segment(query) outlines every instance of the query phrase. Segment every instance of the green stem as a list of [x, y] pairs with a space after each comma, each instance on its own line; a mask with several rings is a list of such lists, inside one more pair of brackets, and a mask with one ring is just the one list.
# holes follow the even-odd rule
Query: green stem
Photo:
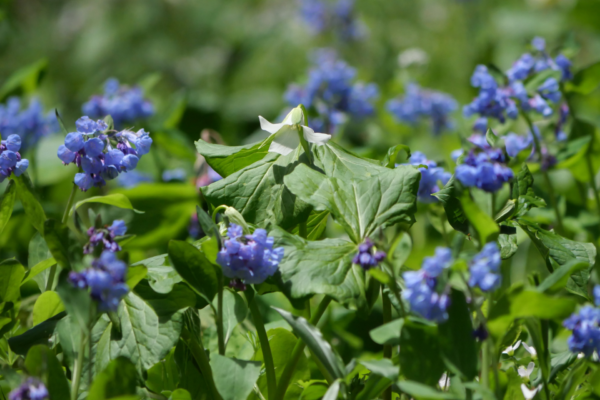
[[256, 294], [252, 299], [248, 299], [249, 306], [254, 324], [258, 335], [265, 365], [268, 393], [268, 399], [270, 400], [275, 398], [277, 387], [274, 363], [269, 341], [261, 314], [256, 302]]
[[183, 328], [181, 337], [187, 345], [192, 355], [196, 361], [206, 382], [208, 383], [213, 399], [220, 400], [221, 397], [216, 388], [210, 364], [204, 348], [201, 341], [192, 335], [187, 328]]
[[[391, 302], [388, 297], [384, 292], [382, 286], [382, 292], [383, 314], [383, 324], [391, 322], [392, 318], [392, 313]], [[391, 360], [392, 356], [392, 345], [383, 345], [383, 357]], [[392, 390], [391, 385], [384, 390], [383, 396], [383, 400], [392, 400]]]
[[226, 209], [227, 206], [223, 205], [221, 205], [217, 207], [213, 210], [212, 216], [213, 222], [217, 223], [216, 222], [216, 219], [217, 215], [220, 210]]
[[[280, 377], [275, 399], [278, 400], [283, 400], [289, 384], [305, 347], [305, 343], [300, 339], [298, 339], [294, 347], [289, 361], [286, 365]], [[321, 301], [316, 311], [310, 320], [311, 325], [316, 325], [326, 310], [332, 298], [326, 295]]]
[[62, 224], [66, 224], [67, 222], [71, 207], [72, 207], [74, 200], [76, 194], [77, 186], [74, 182], [73, 185], [70, 195], [68, 199], [67, 205], [64, 211], [63, 216], [61, 222]]
[[83, 366], [86, 340], [86, 335], [84, 331], [81, 331], [79, 347], [77, 358], [74, 364], [72, 381], [71, 396], [72, 400], [77, 400]]
[[482, 344], [481, 349], [482, 354], [481, 357], [482, 368], [481, 371], [481, 381], [484, 388], [489, 389], [489, 368], [490, 364], [489, 355], [489, 349], [486, 341]]
[[223, 278], [220, 273], [219, 280], [218, 296], [217, 311], [217, 316], [216, 321], [217, 325], [218, 345], [218, 351], [220, 355], [225, 355], [225, 343], [224, 339], [223, 318]]
[[54, 279], [56, 274], [57, 264], [54, 264], [50, 269], [46, 286], [45, 291], [49, 291], [53, 290]]
[[[600, 214], [600, 195], [596, 184], [595, 175], [591, 158], [589, 154], [587, 154], [586, 157], [587, 168], [591, 178], [590, 181], [591, 186], [593, 190], [594, 196], [596, 203], [596, 212]], [[585, 207], [587, 204], [587, 195], [585, 198], [586, 202]]]

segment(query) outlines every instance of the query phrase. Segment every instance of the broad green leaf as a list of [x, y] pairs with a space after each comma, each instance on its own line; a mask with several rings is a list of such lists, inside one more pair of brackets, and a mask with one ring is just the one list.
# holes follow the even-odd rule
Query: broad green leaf
[[28, 350], [25, 360], [25, 367], [29, 375], [40, 378], [44, 382], [49, 393], [49, 397], [53, 400], [70, 400], [70, 387], [60, 362], [58, 360], [54, 354], [54, 352], [44, 345], [37, 345]]
[[216, 237], [219, 243], [221, 242], [221, 238], [219, 230], [217, 226], [214, 222], [211, 217], [208, 213], [198, 206], [196, 206], [197, 215], [198, 221], [203, 232], [207, 235], [211, 237]]
[[542, 292], [550, 291], [548, 292], [556, 291], [563, 288], [567, 285], [569, 278], [575, 273], [589, 268], [589, 264], [585, 261], [577, 259], [572, 259], [561, 266], [550, 275], [544, 279], [540, 285], [535, 288], [539, 291]]
[[395, 168], [395, 163], [398, 155], [401, 151], [405, 151], [407, 154], [407, 158], [411, 158], [411, 152], [409, 146], [400, 144], [390, 148], [381, 163], [382, 166], [388, 168]]
[[578, 71], [574, 76], [572, 81], [567, 85], [567, 89], [570, 91], [579, 93], [585, 95], [592, 93], [600, 84], [600, 62], [596, 62]]
[[60, 297], [57, 292], [52, 291], [48, 291], [41, 294], [36, 301], [33, 308], [33, 324], [34, 326], [51, 318], [63, 311], [65, 308], [61, 301]]
[[196, 305], [196, 294], [189, 286], [183, 283], [175, 284], [170, 292], [166, 293], [158, 293], [153, 290], [146, 280], [142, 280], [136, 287], [134, 291], [136, 295], [140, 296], [143, 300], [151, 306], [160, 318], [170, 317], [176, 312]]
[[135, 267], [141, 265], [145, 266], [147, 269], [147, 278], [153, 290], [159, 293], [167, 293], [171, 291], [173, 286], [177, 283], [182, 282], [182, 278], [172, 266], [168, 265], [168, 254], [164, 254], [153, 257], [137, 262], [130, 267]]
[[[596, 127], [592, 124], [586, 121], [576, 118], [573, 122], [571, 129], [570, 139], [562, 149], [556, 154], [557, 163], [553, 168], [562, 169], [568, 169], [576, 180], [583, 183], [587, 183], [591, 178], [588, 166], [588, 155], [597, 154], [597, 144]], [[597, 164], [592, 157], [592, 161], [593, 171], [597, 170]]]
[[44, 228], [43, 235], [45, 241], [53, 257], [62, 268], [66, 269], [70, 269], [71, 267], [67, 251], [68, 247], [68, 235], [66, 226], [53, 219], [48, 219], [43, 223]]
[[169, 398], [169, 400], [192, 400], [192, 398], [189, 392], [184, 389], [175, 389], [171, 394]]
[[391, 245], [387, 257], [388, 260], [393, 267], [395, 276], [400, 276], [401, 269], [408, 258], [412, 250], [413, 245], [412, 240], [408, 232], [402, 231], [394, 240]]
[[321, 400], [327, 391], [328, 389], [327, 381], [323, 380], [321, 381], [310, 381], [305, 385], [299, 400]]
[[128, 209], [141, 214], [145, 211], [136, 210], [133, 206], [131, 202], [128, 197], [121, 193], [107, 194], [109, 195], [91, 197], [80, 201], [76, 203], [74, 207], [69, 211], [70, 214], [84, 204], [89, 203], [98, 203], [110, 205], [120, 208], [124, 209]]
[[336, 379], [331, 385], [323, 397], [323, 400], [337, 400], [341, 389], [341, 379]]
[[197, 292], [206, 297], [209, 302], [214, 298], [218, 288], [218, 277], [216, 269], [204, 255], [203, 253], [187, 242], [172, 240], [169, 243], [169, 255], [174, 267], [177, 271]]
[[59, 282], [56, 289], [68, 314], [79, 326], [83, 331], [87, 331], [91, 322], [93, 317], [92, 312], [96, 307], [87, 290], [83, 290], [76, 288], [68, 281], [66, 271], [64, 271], [59, 278]]
[[174, 358], [180, 377], [177, 387], [187, 390], [191, 395], [194, 400], [216, 400], [211, 397], [211, 392], [203, 376], [197, 366], [188, 348], [181, 339], [175, 349]]
[[407, 393], [415, 399], [418, 400], [434, 400], [438, 399], [451, 400], [459, 400], [460, 398], [456, 394], [449, 392], [441, 392], [437, 390], [430, 386], [425, 385], [421, 383], [407, 380], [397, 382], [396, 384], [403, 392]]
[[20, 298], [20, 285], [25, 273], [25, 269], [16, 259], [9, 259], [0, 263], [0, 303], [14, 302]]
[[458, 189], [456, 187], [456, 182], [454, 176], [453, 176], [440, 191], [431, 195], [438, 198], [443, 205], [449, 224], [456, 230], [465, 234], [469, 234], [469, 227], [468, 220], [464, 212], [458, 197], [459, 197]]
[[137, 377], [136, 368], [134, 364], [125, 357], [118, 357], [111, 361], [95, 378], [89, 390], [88, 400], [107, 400], [126, 395], [136, 395]]
[[330, 211], [335, 220], [342, 225], [353, 241], [358, 243], [378, 230], [400, 222], [412, 224], [416, 210], [416, 193], [418, 189], [420, 175], [419, 171], [410, 166], [400, 166], [392, 170], [388, 169], [368, 179], [355, 180], [339, 179], [326, 176], [304, 165], [298, 165], [295, 170], [284, 178], [286, 186], [301, 199], [310, 204], [317, 210], [326, 210]]
[[31, 181], [27, 173], [25, 173], [18, 177], [13, 175], [12, 178], [16, 184], [18, 196], [22, 204], [29, 222], [31, 223], [38, 232], [43, 233], [43, 226], [46, 219], [45, 213], [34, 192]]
[[17, 192], [16, 185], [14, 181], [10, 180], [0, 201], [0, 234], [1, 234], [9, 220], [12, 214]]
[[400, 366], [403, 376], [411, 380], [430, 385], [436, 385], [445, 368], [442, 358], [442, 349], [439, 339], [438, 326], [426, 325], [415, 321], [407, 320], [402, 329], [400, 345]]
[[523, 163], [521, 169], [516, 176], [512, 183], [512, 191], [511, 198], [516, 201], [515, 208], [511, 215], [512, 218], [524, 216], [532, 207], [545, 207], [546, 205], [545, 201], [541, 198], [536, 196], [533, 190], [533, 184], [534, 180], [533, 176], [529, 170], [526, 163]]
[[351, 242], [341, 239], [326, 239], [318, 241], [308, 241], [279, 229], [276, 229], [269, 234], [275, 238], [275, 246], [282, 246], [284, 250], [284, 258], [278, 265], [285, 288], [293, 298], [300, 298], [316, 294], [326, 294], [344, 304], [351, 303], [364, 304], [366, 300], [364, 296], [365, 286], [365, 272], [361, 267], [352, 264], [352, 260], [357, 251], [357, 246]]
[[157, 312], [145, 301], [134, 293], [129, 293], [120, 304], [117, 314], [121, 327], [121, 333], [113, 328], [113, 324], [105, 314], [101, 316], [92, 331], [92, 336], [95, 340], [96, 350], [95, 365], [97, 370], [102, 370], [113, 360], [121, 356], [126, 357], [134, 363], [139, 374], [141, 375], [168, 354], [169, 350], [177, 343], [183, 324], [183, 311], [172, 312], [172, 309], [158, 309], [162, 313]]
[[[80, 344], [82, 330], [75, 319], [68, 315], [67, 315], [56, 324], [56, 331], [63, 353], [65, 365], [71, 368], [77, 358]], [[89, 353], [84, 355], [89, 356]]]
[[345, 371], [343, 363], [341, 359], [334, 351], [329, 343], [324, 340], [320, 331], [309, 323], [304, 317], [295, 317], [290, 313], [281, 309], [274, 308], [285, 320], [293, 329], [296, 334], [306, 345], [311, 351], [314, 356], [319, 360], [334, 379], [343, 379], [345, 375]]
[[251, 392], [260, 374], [261, 362], [246, 361], [234, 359], [215, 354], [211, 354], [210, 364], [212, 369], [216, 387], [223, 400], [235, 400], [246, 399]]
[[[318, 211], [312, 210], [306, 222], [307, 234], [306, 238], [310, 240], [317, 240], [321, 239], [322, 235], [326, 228], [329, 215], [329, 211]], [[300, 235], [300, 230], [298, 225], [291, 232], [297, 235]]]
[[498, 244], [500, 248], [500, 253], [503, 260], [507, 259], [511, 257], [515, 254], [518, 249], [517, 239], [517, 235], [512, 235], [500, 234], [498, 237]]
[[232, 207], [239, 211], [247, 222], [261, 227], [266, 226], [270, 221], [283, 228], [288, 229], [307, 219], [310, 211], [310, 206], [293, 195], [284, 184], [284, 177], [292, 171], [300, 161], [306, 159], [300, 147], [287, 155], [283, 156], [278, 154], [270, 153], [262, 159], [236, 172], [229, 176], [202, 189], [205, 199], [214, 207], [225, 205]]
[[147, 377], [145, 381], [147, 387], [156, 393], [160, 393], [164, 391], [174, 391], [177, 387], [180, 378], [178, 369], [174, 357], [175, 350], [174, 347], [164, 359], [157, 363], [151, 368], [148, 371]]
[[[32, 276], [32, 278], [38, 285], [41, 293], [46, 290], [49, 273], [48, 268], [42, 270], [39, 264], [48, 259], [53, 259], [52, 255], [41, 233], [40, 232], [36, 232], [31, 240], [30, 240], [28, 248], [28, 266], [31, 275], [34, 271], [34, 267], [40, 268], [40, 271]], [[56, 286], [57, 279], [54, 279], [55, 284], [52, 285]], [[57, 264], [55, 260], [53, 264]]]
[[369, 334], [372, 340], [376, 343], [383, 345], [400, 345], [400, 337], [402, 328], [404, 324], [404, 319], [400, 318], [387, 323], [376, 328], [371, 330]]
[[392, 360], [388, 359], [376, 359], [372, 360], [364, 360], [359, 362], [373, 373], [384, 377], [392, 381], [398, 379], [399, 370], [398, 366], [393, 364]]
[[246, 317], [248, 312], [248, 308], [245, 301], [238, 293], [227, 288], [225, 288], [223, 292], [223, 317], [224, 339], [226, 344], [229, 340], [234, 328], [239, 324], [243, 322]]
[[225, 178], [251, 165], [256, 162], [261, 160], [267, 156], [270, 144], [275, 137], [271, 134], [268, 138], [261, 142], [240, 146], [227, 146], [216, 144], [208, 143], [201, 139], [195, 142], [196, 148], [200, 154], [204, 157], [209, 165], [220, 175]]
[[19, 94], [21, 91], [26, 94], [32, 94], [35, 90], [38, 84], [42, 78], [48, 66], [48, 60], [44, 58], [36, 61], [21, 68], [8, 77], [0, 89], [0, 100], [5, 99], [8, 95], [15, 94]]
[[323, 171], [326, 176], [345, 180], [354, 179], [369, 178], [382, 172], [385, 172], [389, 169], [381, 166], [379, 161], [366, 159], [358, 156], [343, 148], [339, 145], [330, 141], [324, 145], [313, 147], [315, 158], [314, 162], [316, 167]]
[[26, 282], [32, 279], [52, 266], [56, 265], [56, 262], [54, 258], [49, 258], [42, 261], [35, 265], [26, 272], [28, 272], [23, 280], [21, 284], [22, 286]]
[[460, 200], [464, 213], [472, 226], [473, 226], [478, 235], [480, 241], [482, 245], [489, 242], [496, 240], [499, 234], [499, 228], [496, 222], [488, 215], [482, 211], [471, 197], [469, 191], [465, 190], [460, 196]]
[[23, 355], [27, 354], [27, 352], [33, 345], [42, 344], [47, 345], [49, 340], [52, 336], [54, 334], [57, 323], [67, 315], [64, 311], [55, 316], [37, 325], [20, 335], [9, 338], [8, 343], [11, 350], [17, 354]]
[[131, 291], [133, 290], [140, 281], [146, 277], [148, 272], [147, 268], [143, 265], [137, 265], [135, 266], [129, 266], [126, 273], [125, 282]]

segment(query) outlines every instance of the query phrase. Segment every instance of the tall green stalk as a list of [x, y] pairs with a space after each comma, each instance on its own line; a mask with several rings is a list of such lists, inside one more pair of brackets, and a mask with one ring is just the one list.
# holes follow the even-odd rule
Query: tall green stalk
[[80, 384], [82, 371], [83, 367], [85, 347], [86, 343], [86, 334], [82, 329], [81, 332], [79, 346], [77, 358], [74, 363], [71, 392], [71, 400], [77, 400]]
[[218, 346], [218, 351], [220, 355], [225, 355], [225, 343], [224, 339], [223, 316], [223, 287], [224, 283], [222, 274], [219, 274], [219, 281], [217, 299], [217, 309], [216, 322], [217, 326]]
[[[383, 292], [383, 285], [381, 289], [383, 308], [383, 324], [391, 322], [392, 318], [392, 309], [391, 302], [388, 296]], [[392, 346], [388, 344], [383, 346], [383, 354], [384, 358], [391, 360], [392, 356]], [[384, 390], [383, 396], [383, 400], [392, 400], [392, 390], [391, 385]]]
[[277, 384], [272, 353], [262, 317], [254, 296], [249, 300], [247, 295], [248, 301], [253, 320], [258, 336], [261, 347], [266, 373], [268, 393], [268, 399], [270, 400], [275, 398], [277, 389]]

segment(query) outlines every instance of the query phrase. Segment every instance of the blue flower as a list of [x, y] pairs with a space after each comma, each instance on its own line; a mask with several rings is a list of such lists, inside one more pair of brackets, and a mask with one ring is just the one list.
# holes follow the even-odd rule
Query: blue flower
[[573, 76], [571, 71], [570, 68], [572, 64], [570, 60], [560, 53], [554, 60], [556, 64], [562, 73], [561, 78], [562, 81], [565, 81], [573, 79]]
[[100, 228], [90, 227], [87, 232], [90, 241], [84, 246], [84, 254], [91, 254], [96, 248], [100, 248], [103, 250], [113, 252], [117, 252], [121, 250], [120, 245], [115, 240], [116, 237], [125, 235], [127, 228], [123, 220], [115, 220], [109, 227]]
[[82, 109], [83, 113], [95, 118], [102, 118], [109, 115], [113, 118], [114, 124], [117, 129], [122, 128], [125, 124], [148, 118], [154, 114], [154, 108], [151, 102], [144, 98], [142, 89], [138, 87], [129, 87], [119, 84], [118, 80], [112, 78], [106, 81], [104, 88], [104, 94], [100, 96], [96, 95], [83, 105]]
[[264, 282], [267, 278], [275, 273], [279, 264], [283, 257], [284, 251], [283, 247], [273, 248], [274, 240], [272, 237], [268, 237], [265, 229], [256, 229], [252, 235], [242, 235], [242, 228], [238, 225], [234, 224], [230, 224], [228, 231], [229, 238], [225, 241], [224, 246], [219, 252], [217, 256], [217, 262], [222, 268], [224, 275], [229, 278], [242, 280], [248, 284], [258, 284]]
[[168, 170], [165, 170], [162, 175], [162, 180], [165, 182], [177, 181], [182, 182], [186, 180], [186, 173], [184, 169], [180, 168], [176, 169]]
[[469, 282], [469, 286], [474, 287], [479, 287], [482, 291], [486, 292], [494, 290], [498, 288], [502, 281], [502, 277], [500, 273], [501, 256], [497, 245], [494, 241], [485, 245], [481, 251], [471, 260], [469, 268], [470, 275]]
[[452, 97], [444, 93], [420, 88], [417, 84], [411, 83], [406, 87], [406, 94], [402, 97], [388, 101], [387, 106], [388, 111], [394, 115], [399, 120], [409, 124], [415, 124], [422, 119], [431, 119], [433, 131], [437, 134], [444, 130], [448, 130], [452, 128], [452, 124], [449, 118], [449, 114], [457, 109], [457, 103]]
[[596, 306], [600, 306], [600, 285], [595, 285], [593, 289], [594, 303]]
[[22, 159], [19, 151], [21, 147], [21, 138], [15, 134], [10, 134], [6, 140], [0, 140], [0, 182], [4, 181], [13, 172], [15, 176], [19, 176], [28, 169], [29, 161], [26, 159]]
[[331, 31], [342, 39], [348, 41], [358, 39], [364, 36], [364, 30], [355, 17], [353, 0], [338, 0], [336, 4], [330, 5], [322, 0], [300, 0], [300, 13], [305, 23], [310, 29], [312, 33], [317, 34], [325, 33]]
[[374, 252], [374, 244], [370, 238], [366, 238], [363, 243], [359, 245], [359, 252], [354, 256], [353, 261], [354, 264], [359, 265], [364, 269], [367, 270], [378, 265], [382, 261], [386, 258], [386, 253], [382, 251], [378, 251]]
[[426, 166], [418, 168], [421, 173], [421, 178], [418, 193], [418, 200], [423, 203], [431, 203], [439, 201], [431, 194], [438, 192], [440, 189], [438, 182], [444, 185], [448, 182], [451, 177], [451, 173], [445, 172], [443, 168], [437, 166], [436, 161], [428, 160], [423, 153], [417, 151], [412, 153], [411, 157], [408, 165], [412, 165], [417, 166], [422, 165]]
[[504, 155], [500, 149], [494, 148], [488, 145], [482, 135], [472, 135], [469, 140], [480, 147], [479, 151], [471, 150], [464, 158], [464, 163], [457, 166], [455, 172], [456, 177], [465, 187], [476, 187], [488, 192], [494, 192], [500, 189], [504, 183], [510, 181], [513, 177], [513, 173], [511, 169], [504, 165], [505, 159]]
[[538, 87], [537, 91], [541, 94], [543, 98], [547, 99], [554, 103], [558, 103], [561, 98], [561, 94], [558, 82], [553, 78], [548, 78], [543, 84]]
[[504, 137], [506, 152], [511, 157], [515, 157], [522, 151], [531, 146], [533, 142], [533, 138], [531, 134], [525, 137], [514, 133], [509, 133]]
[[28, 108], [21, 109], [21, 103], [19, 99], [11, 96], [5, 104], [0, 105], [0, 132], [6, 137], [16, 135], [22, 140], [22, 150], [25, 151], [36, 145], [41, 138], [48, 135], [59, 131], [59, 124], [53, 111], [43, 115], [43, 110], [40, 102], [36, 99], [31, 100]]
[[42, 400], [49, 399], [49, 393], [46, 387], [42, 382], [35, 378], [29, 378], [17, 388], [10, 392], [8, 396], [9, 400]]
[[555, 131], [555, 136], [557, 141], [564, 141], [567, 139], [567, 135], [564, 131], [563, 128], [567, 121], [570, 111], [568, 106], [566, 103], [562, 103], [559, 109], [559, 119], [558, 119]]
[[568, 329], [572, 330], [572, 334], [567, 341], [569, 348], [573, 353], [582, 353], [587, 357], [591, 356], [594, 352], [600, 353], [600, 310], [591, 306], [583, 306], [578, 313], [573, 314], [563, 322], [563, 326]]
[[545, 49], [546, 43], [544, 38], [538, 37], [534, 37], [536, 38], [533, 38], [531, 43], [533, 47], [537, 50], [541, 52], [545, 51]]

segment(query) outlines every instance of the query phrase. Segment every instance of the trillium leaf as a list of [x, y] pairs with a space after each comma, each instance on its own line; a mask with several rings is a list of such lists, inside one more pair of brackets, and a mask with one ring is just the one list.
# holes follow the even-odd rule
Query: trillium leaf
[[62, 400], [70, 400], [70, 387], [60, 362], [57, 359], [53, 351], [44, 345], [36, 345], [29, 350], [25, 359], [25, 366], [27, 371], [30, 376], [34, 376], [40, 378], [45, 384], [51, 399]]
[[23, 206], [26, 215], [29, 221], [39, 233], [43, 233], [43, 226], [46, 216], [44, 211], [34, 192], [32, 183], [27, 173], [25, 173], [18, 177], [14, 176], [12, 178], [16, 184], [18, 196]]
[[12, 214], [15, 201], [17, 193], [16, 185], [14, 181], [10, 180], [0, 201], [0, 235], [8, 222]]
[[314, 165], [319, 169], [328, 177], [334, 177], [340, 179], [352, 179], [369, 178], [387, 170], [388, 168], [381, 166], [379, 162], [375, 160], [371, 160], [360, 157], [352, 153], [332, 141], [322, 146], [312, 148], [315, 155]]
[[251, 392], [260, 374], [261, 362], [246, 361], [234, 359], [215, 354], [211, 354], [210, 364], [212, 369], [216, 387], [223, 400], [233, 400], [246, 399]]
[[287, 187], [302, 200], [310, 204], [317, 210], [326, 210], [330, 211], [335, 220], [343, 227], [354, 242], [358, 243], [378, 230], [400, 222], [412, 224], [416, 210], [416, 194], [418, 189], [420, 174], [417, 170], [409, 166], [401, 166], [392, 170], [388, 169], [368, 179], [352, 180], [328, 177], [304, 165], [299, 165], [293, 172], [284, 178]]

